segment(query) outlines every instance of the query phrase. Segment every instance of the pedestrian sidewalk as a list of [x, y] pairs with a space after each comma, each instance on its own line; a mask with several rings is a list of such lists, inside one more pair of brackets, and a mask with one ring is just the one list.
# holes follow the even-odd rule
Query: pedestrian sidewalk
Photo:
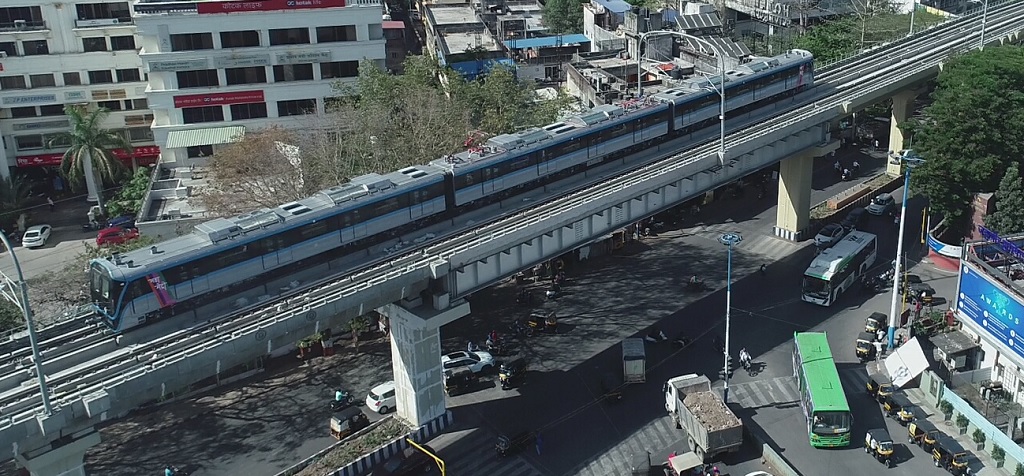
[[[925, 419], [929, 421], [948, 435], [956, 439], [973, 457], [970, 465], [971, 475], [982, 476], [1006, 476], [1011, 474], [1007, 468], [996, 468], [996, 463], [986, 451], [979, 451], [975, 449], [977, 447], [969, 435], [961, 435], [952, 421], [946, 421], [938, 409], [929, 404], [923, 389], [918, 388], [909, 388], [903, 390], [909, 400], [926, 415]], [[867, 365], [868, 374], [877, 372], [887, 376], [883, 362], [876, 360]], [[919, 420], [921, 415], [917, 415]]]

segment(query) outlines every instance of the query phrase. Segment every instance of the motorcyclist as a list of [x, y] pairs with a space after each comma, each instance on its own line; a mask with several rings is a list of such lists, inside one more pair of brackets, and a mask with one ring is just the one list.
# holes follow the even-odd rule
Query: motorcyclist
[[697, 275], [692, 275], [689, 280], [689, 285], [693, 287], [694, 286], [698, 286], [699, 282]]
[[852, 169], [854, 172], [858, 172], [861, 166], [859, 162], [855, 160], [854, 160], [852, 164]]
[[176, 472], [174, 468], [168, 464], [165, 468], [164, 475], [167, 476], [176, 476]]
[[335, 394], [335, 401], [337, 402], [341, 402], [345, 400], [346, 394], [342, 390], [338, 389]]

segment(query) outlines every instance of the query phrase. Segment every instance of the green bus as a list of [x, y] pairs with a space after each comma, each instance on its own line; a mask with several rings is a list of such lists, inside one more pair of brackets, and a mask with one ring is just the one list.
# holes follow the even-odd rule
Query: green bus
[[807, 424], [810, 445], [814, 447], [844, 447], [850, 444], [853, 419], [826, 336], [825, 332], [794, 333], [794, 351], [793, 358], [794, 372], [801, 398], [801, 405]]

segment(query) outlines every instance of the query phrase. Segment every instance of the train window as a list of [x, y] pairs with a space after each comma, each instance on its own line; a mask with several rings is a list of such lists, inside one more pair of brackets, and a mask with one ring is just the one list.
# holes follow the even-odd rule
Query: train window
[[372, 204], [367, 207], [371, 210], [370, 213], [372, 217], [380, 217], [388, 214], [400, 209], [401, 207], [401, 203], [397, 197], [392, 197]]
[[139, 279], [131, 282], [128, 287], [128, 291], [126, 295], [126, 302], [129, 302], [139, 297], [143, 296], [152, 292], [152, 288], [149, 285], [146, 279]]
[[327, 221], [319, 221], [298, 227], [297, 231], [301, 241], [305, 241], [322, 235], [329, 232], [329, 227]]
[[280, 235], [273, 235], [259, 240], [260, 246], [264, 253], [269, 253], [277, 251], [284, 248], [284, 244], [283, 239]]
[[166, 283], [170, 285], [176, 285], [191, 279], [191, 275], [185, 265], [169, 268], [163, 271], [163, 277]]
[[507, 165], [509, 172], [517, 171], [532, 165], [533, 157], [531, 153], [530, 155], [522, 156], [513, 161], [507, 162]]
[[224, 268], [238, 264], [248, 259], [248, 253], [247, 246], [243, 245], [228, 249], [213, 256], [213, 262], [217, 268]]
[[468, 172], [458, 178], [461, 183], [458, 188], [465, 188], [473, 186], [475, 183], [479, 182], [477, 175], [480, 172], [475, 171], [473, 172]]

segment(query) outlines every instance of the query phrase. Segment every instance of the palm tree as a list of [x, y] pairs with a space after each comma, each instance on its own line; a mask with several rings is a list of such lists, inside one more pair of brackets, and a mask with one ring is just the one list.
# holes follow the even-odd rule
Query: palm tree
[[15, 223], [17, 214], [21, 213], [26, 201], [31, 193], [31, 185], [21, 177], [11, 176], [6, 178], [0, 178], [0, 228], [5, 228], [5, 226]]
[[102, 108], [90, 112], [82, 105], [68, 105], [63, 109], [71, 124], [71, 131], [57, 134], [49, 140], [48, 147], [63, 144], [69, 147], [62, 158], [61, 171], [70, 184], [80, 183], [83, 177], [86, 183], [89, 201], [96, 201], [102, 213], [104, 211], [102, 199], [102, 185], [104, 181], [113, 181], [120, 171], [122, 166], [112, 152], [116, 148], [130, 153], [132, 149], [130, 142], [126, 137], [118, 132], [100, 128], [100, 125], [109, 114], [109, 110]]

